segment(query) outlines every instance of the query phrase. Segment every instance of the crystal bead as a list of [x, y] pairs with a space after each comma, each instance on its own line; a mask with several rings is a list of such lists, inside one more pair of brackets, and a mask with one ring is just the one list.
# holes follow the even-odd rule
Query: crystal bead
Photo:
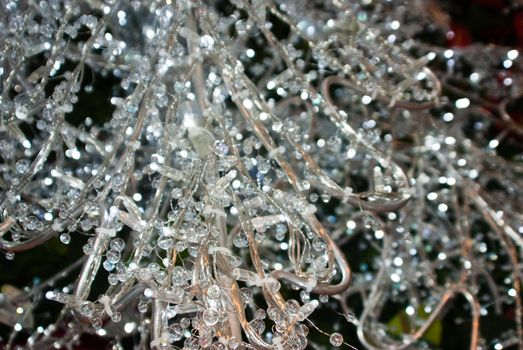
[[329, 340], [330, 344], [336, 347], [339, 347], [343, 345], [343, 340], [344, 342], [343, 336], [339, 333], [332, 333], [329, 338]]
[[207, 295], [210, 299], [215, 300], [219, 298], [221, 294], [221, 290], [219, 286], [215, 285], [212, 285], [208, 287], [207, 291]]
[[89, 317], [93, 315], [95, 311], [95, 306], [93, 303], [89, 302], [85, 302], [80, 308], [80, 312], [85, 316]]
[[238, 248], [244, 248], [248, 246], [249, 242], [246, 235], [242, 231], [235, 233], [233, 237], [233, 244]]
[[65, 244], [69, 244], [71, 239], [70, 235], [67, 233], [62, 233], [60, 236], [60, 241]]
[[219, 320], [220, 315], [218, 311], [214, 308], [207, 308], [203, 313], [202, 317], [205, 323], [210, 326], [215, 325]]

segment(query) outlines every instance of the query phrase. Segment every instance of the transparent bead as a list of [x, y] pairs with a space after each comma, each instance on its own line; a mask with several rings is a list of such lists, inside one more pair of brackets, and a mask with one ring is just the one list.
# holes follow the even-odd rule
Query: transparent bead
[[80, 308], [80, 312], [85, 316], [89, 317], [93, 315], [95, 311], [95, 306], [93, 303], [89, 302], [85, 302]]
[[179, 266], [175, 266], [173, 269], [172, 274], [172, 284], [175, 286], [182, 286], [186, 284], [187, 282], [187, 272], [183, 267]]
[[100, 318], [96, 318], [91, 321], [91, 323], [92, 327], [97, 330], [101, 328], [103, 324], [102, 320]]
[[265, 310], [260, 308], [261, 309], [257, 309], [254, 316], [256, 319], [260, 319], [261, 320], [265, 319], [267, 315]]
[[113, 264], [107, 260], [105, 260], [102, 265], [105, 270], [108, 271], [112, 271], [114, 268], [115, 267], [114, 264]]
[[191, 323], [191, 320], [189, 318], [185, 317], [181, 319], [180, 322], [181, 327], [184, 328], [184, 329], [189, 327]]
[[207, 308], [203, 313], [203, 319], [206, 324], [210, 326], [215, 325], [219, 320], [220, 316], [219, 311], [214, 308]]
[[119, 238], [115, 238], [110, 241], [110, 248], [113, 250], [121, 252], [125, 247], [125, 243], [123, 239]]
[[91, 255], [93, 252], [93, 245], [89, 242], [85, 244], [82, 249], [85, 255]]
[[241, 298], [244, 303], [252, 303], [253, 301], [253, 299], [252, 290], [248, 288], [241, 288], [240, 290], [241, 294]]
[[287, 300], [285, 304], [286, 306], [286, 310], [288, 314], [293, 315], [297, 314], [300, 309], [300, 305], [299, 302], [293, 299], [289, 299], [291, 300]]
[[306, 303], [310, 301], [310, 293], [304, 290], [303, 289], [300, 293], [300, 300], [303, 302], [301, 303]]
[[319, 252], [321, 252], [325, 250], [327, 245], [324, 239], [320, 237], [317, 237], [313, 240], [312, 245], [313, 249]]
[[28, 171], [30, 164], [28, 160], [24, 159], [16, 162], [15, 169], [17, 173], [22, 174]]
[[330, 336], [329, 341], [331, 345], [338, 347], [342, 345], [344, 340], [343, 337], [340, 333], [332, 333]]
[[119, 312], [114, 312], [111, 317], [111, 320], [116, 323], [120, 321], [122, 317], [121, 313]]
[[207, 290], [207, 296], [211, 299], [215, 300], [219, 298], [221, 294], [221, 290], [219, 286], [215, 285], [211, 285]]
[[355, 314], [351, 312], [349, 312], [344, 315], [347, 321], [351, 323], [355, 323], [357, 320], [357, 318]]
[[227, 348], [225, 344], [218, 342], [213, 344], [212, 344], [210, 348], [212, 350], [226, 350]]
[[111, 264], [115, 264], [119, 262], [121, 257], [120, 254], [120, 252], [115, 250], [109, 250], [106, 255], [106, 258]]
[[262, 334], [264, 332], [265, 328], [265, 323], [264, 321], [260, 319], [258, 319], [251, 321], [250, 324], [254, 331], [258, 333], [258, 334]]
[[148, 309], [148, 305], [149, 305], [147, 301], [145, 300], [141, 300], [138, 304], [138, 311], [141, 313], [146, 313]]
[[168, 237], [160, 237], [157, 242], [159, 248], [166, 250], [171, 249], [174, 245], [174, 243], [172, 239]]
[[108, 275], [108, 281], [110, 285], [116, 285], [118, 282], [118, 275], [114, 273], [112, 273]]
[[238, 248], [243, 248], [247, 247], [249, 242], [248, 241], [247, 237], [242, 231], [235, 233], [233, 237], [233, 244]]
[[176, 323], [169, 326], [169, 334], [171, 342], [175, 342], [180, 340], [181, 338], [182, 340], [184, 330], [182, 326], [180, 324]]
[[215, 154], [218, 156], [222, 157], [228, 154], [229, 150], [229, 148], [226, 143], [219, 141], [215, 143]]

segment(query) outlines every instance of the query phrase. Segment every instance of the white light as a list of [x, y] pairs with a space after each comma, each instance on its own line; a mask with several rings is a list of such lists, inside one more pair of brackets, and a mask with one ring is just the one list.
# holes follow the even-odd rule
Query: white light
[[347, 221], [346, 225], [348, 229], [353, 230], [356, 228], [356, 223], [352, 220], [348, 220], [350, 221]]
[[427, 194], [427, 199], [432, 201], [433, 200], [437, 199], [438, 196], [436, 192], [429, 192], [431, 193]]
[[511, 68], [513, 64], [513, 61], [509, 60], [504, 60], [503, 63], [503, 67], [507, 69]]
[[400, 25], [400, 22], [396, 20], [395, 19], [392, 23], [391, 21], [390, 28], [394, 30], [395, 30], [399, 29]]
[[513, 49], [513, 50], [508, 51], [507, 55], [508, 59], [513, 60], [514, 60], [519, 56], [519, 52], [517, 50]]
[[399, 283], [401, 281], [401, 277], [398, 274], [394, 273], [390, 275], [390, 277], [393, 282], [395, 283]]
[[431, 146], [431, 150], [433, 151], [437, 151], [440, 150], [441, 146], [440, 143], [435, 142], [435, 144], [434, 142]]
[[425, 72], [420, 72], [416, 75], [416, 79], [421, 81], [422, 80], [426, 79], [427, 76]]
[[201, 47], [205, 49], [210, 49], [213, 47], [214, 43], [214, 39], [209, 35], [203, 35], [200, 39], [200, 47]]
[[22, 330], [22, 325], [20, 323], [16, 323], [14, 327], [14, 330], [18, 332]]
[[388, 219], [392, 221], [396, 219], [397, 217], [396, 213], [392, 212], [391, 212], [387, 214]]
[[183, 120], [183, 125], [188, 129], [196, 126], [195, 116], [191, 113], [188, 113], [184, 115]]
[[446, 212], [448, 209], [448, 205], [444, 203], [442, 203], [438, 205], [438, 210], [441, 212]]
[[444, 52], [444, 57], [448, 59], [452, 58], [454, 54], [455, 53], [451, 50], [449, 49]]
[[383, 239], [384, 235], [384, 231], [382, 230], [378, 230], [374, 232], [376, 233], [374, 234], [376, 239], [381, 240], [379, 239]]
[[478, 82], [480, 77], [478, 73], [475, 72], [470, 75], [470, 80], [475, 83]]
[[443, 119], [445, 122], [449, 122], [453, 120], [454, 119], [454, 115], [452, 113], [448, 112], [443, 115]]
[[462, 109], [466, 108], [470, 106], [470, 100], [467, 98], [461, 98], [457, 100], [456, 100], [455, 104], [456, 108], [461, 109]]
[[396, 257], [393, 259], [393, 263], [394, 265], [399, 267], [400, 266], [403, 264], [403, 259], [400, 257]]
[[129, 322], [124, 325], [124, 331], [129, 334], [133, 332], [136, 326], [137, 325], [133, 322]]
[[372, 102], [372, 98], [370, 96], [366, 95], [364, 95], [361, 100], [364, 105], [367, 105], [371, 103]]
[[497, 147], [498, 147], [499, 143], [500, 142], [496, 139], [494, 139], [490, 141], [488, 145], [489, 147], [489, 148], [493, 149]]
[[145, 36], [149, 39], [153, 39], [155, 35], [155, 33], [151, 28], [147, 28], [143, 31], [145, 31]]
[[142, 200], [142, 195], [140, 193], [136, 193], [134, 194], [133, 195], [133, 200], [137, 202]]
[[246, 50], [246, 53], [247, 57], [251, 58], [255, 56], [255, 52], [254, 50], [249, 48], [249, 49]]
[[387, 41], [392, 44], [393, 43], [395, 42], [397, 38], [396, 35], [392, 34], [391, 34], [387, 37]]
[[274, 263], [273, 267], [274, 267], [275, 270], [281, 270], [283, 269], [283, 265], [280, 263]]
[[415, 311], [414, 307], [412, 306], [408, 306], [405, 310], [406, 313], [411, 316], [414, 315]]
[[356, 155], [357, 152], [355, 148], [352, 147], [348, 149], [347, 154], [346, 154], [348, 159], [353, 159]]
[[253, 102], [249, 99], [244, 99], [246, 100], [243, 100], [242, 104], [245, 108], [250, 110], [251, 109], [252, 109], [254, 105], [253, 106]]
[[512, 288], [508, 290], [508, 295], [512, 297], [516, 297], [517, 296], [517, 292], [516, 289]]

